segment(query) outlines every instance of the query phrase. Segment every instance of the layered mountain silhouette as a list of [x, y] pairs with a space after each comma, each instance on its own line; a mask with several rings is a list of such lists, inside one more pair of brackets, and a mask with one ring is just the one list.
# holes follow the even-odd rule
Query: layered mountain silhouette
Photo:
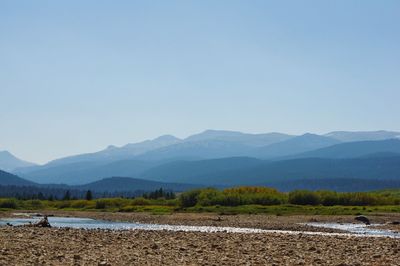
[[56, 188], [66, 190], [70, 189], [73, 190], [80, 190], [84, 191], [91, 190], [97, 192], [114, 192], [118, 191], [122, 192], [129, 191], [153, 191], [160, 188], [167, 190], [176, 191], [178, 192], [187, 190], [193, 188], [200, 187], [199, 185], [179, 183], [173, 183], [163, 182], [125, 177], [112, 177], [106, 178], [93, 182], [81, 185], [71, 186], [63, 184], [59, 185], [55, 184], [40, 184], [32, 182], [10, 173], [0, 170], [0, 187], [24, 187], [38, 189], [54, 189]]
[[118, 147], [110, 145], [105, 149], [99, 152], [83, 154], [79, 155], [66, 157], [49, 162], [46, 166], [51, 166], [62, 165], [79, 162], [107, 162], [121, 160], [134, 157], [141, 154], [145, 153], [149, 151], [176, 144], [183, 141], [171, 135], [165, 135], [157, 138], [153, 140], [148, 140], [138, 143], [128, 144], [122, 147]]
[[372, 141], [363, 141], [351, 142], [343, 143], [319, 149], [307, 152], [293, 156], [299, 158], [342, 158], [371, 157], [382, 156], [386, 157], [394, 155], [400, 155], [400, 139], [388, 139], [390, 140]]
[[[168, 134], [155, 139], [119, 147], [111, 146], [101, 151], [58, 159], [41, 166], [18, 168], [12, 172], [32, 182], [57, 184], [82, 185], [106, 179], [110, 186], [110, 177], [125, 177], [158, 182], [221, 186], [236, 185], [274, 185], [281, 188], [310, 186], [319, 187], [333, 186], [336, 180], [343, 188], [350, 187], [349, 179], [360, 187], [371, 187], [373, 183], [378, 187], [394, 185], [400, 178], [399, 160], [400, 152], [400, 133], [387, 131], [361, 132], [348, 132], [342, 131], [332, 132], [324, 135], [306, 134], [295, 136], [280, 133], [250, 134], [232, 131], [208, 130], [181, 140]], [[132, 179], [111, 179], [120, 185]]]
[[271, 158], [282, 157], [305, 152], [310, 151], [321, 148], [328, 147], [340, 143], [340, 141], [332, 138], [308, 133], [301, 136], [296, 137], [280, 142], [276, 143], [257, 149], [252, 155], [258, 158]]
[[[331, 159], [311, 158], [275, 161], [252, 160], [248, 158], [233, 158], [209, 160], [204, 161], [172, 163], [154, 168], [144, 173], [143, 177], [158, 181], [162, 180], [165, 182], [190, 183], [210, 185], [244, 185], [267, 184], [292, 180], [313, 179], [352, 178], [358, 179], [381, 180], [400, 180], [399, 176], [400, 170], [400, 156], [390, 157], [360, 158], [354, 159]], [[208, 170], [196, 171], [205, 168]], [[230, 163], [235, 160], [235, 164]]]
[[36, 185], [35, 183], [24, 179], [10, 173], [0, 170], [0, 185], [3, 186], [29, 186]]
[[257, 134], [253, 134], [243, 133], [235, 131], [215, 130], [206, 130], [204, 132], [190, 136], [184, 140], [187, 142], [192, 142], [208, 140], [215, 140], [240, 143], [244, 145], [256, 147], [260, 147], [287, 140], [295, 136], [286, 134], [273, 132], [271, 133]]
[[162, 188], [166, 190], [177, 191], [184, 191], [198, 187], [202, 186], [188, 184], [159, 182], [140, 179], [131, 178], [125, 177], [110, 177], [112, 178], [107, 178], [91, 183], [79, 186], [75, 186], [74, 189], [85, 190], [90, 190], [98, 192], [113, 192], [122, 191], [120, 192], [129, 191], [153, 191], [157, 189]]
[[45, 184], [45, 183], [66, 184], [85, 184], [91, 182], [97, 181], [101, 179], [114, 176], [133, 177], [137, 177], [146, 170], [161, 164], [157, 162], [132, 160], [122, 160], [120, 161], [114, 161], [110, 162], [104, 161], [97, 161], [80, 162], [43, 167], [30, 171], [27, 173], [19, 173], [19, 175], [30, 180], [34, 180], [35, 182]]

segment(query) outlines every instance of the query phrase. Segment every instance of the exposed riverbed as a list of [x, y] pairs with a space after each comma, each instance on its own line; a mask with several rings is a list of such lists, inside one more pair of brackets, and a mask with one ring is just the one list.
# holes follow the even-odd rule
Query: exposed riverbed
[[[321, 228], [338, 229], [345, 233], [312, 232], [306, 231], [278, 230], [272, 230], [253, 228], [234, 227], [214, 226], [173, 225], [163, 224], [153, 224], [126, 222], [121, 222], [74, 217], [49, 217], [48, 220], [53, 227], [62, 228], [89, 229], [127, 230], [160, 230], [175, 231], [198, 232], [212, 233], [216, 232], [239, 233], [270, 233], [293, 234], [326, 235], [349, 235], [369, 237], [387, 237], [400, 238], [400, 233], [389, 230], [375, 228], [380, 225], [378, 224], [368, 226], [360, 223], [337, 223], [315, 222], [306, 223], [305, 225]], [[0, 226], [12, 225], [13, 226], [19, 226], [37, 223], [42, 217], [33, 215], [30, 218], [28, 213], [13, 213], [19, 218], [6, 218], [0, 219]]]
[[[360, 237], [349, 234], [340, 229], [322, 228], [308, 225], [304, 223], [334, 223], [351, 224], [355, 221], [353, 216], [278, 216], [256, 215], [219, 216], [215, 214], [193, 214], [153, 215], [145, 213], [55, 212], [45, 213], [56, 216], [48, 219], [59, 217], [88, 218], [111, 222], [187, 226], [236, 227], [269, 230], [304, 231], [294, 234], [276, 233], [272, 232], [242, 233], [152, 230], [109, 230], [62, 228], [39, 228], [0, 226], [0, 265], [152, 265], [399, 265], [400, 257], [400, 242], [399, 238], [381, 237]], [[369, 216], [373, 224], [383, 224], [399, 220], [400, 214]], [[16, 217], [9, 213], [0, 213], [0, 218], [28, 218], [20, 215]], [[398, 225], [392, 225], [387, 229], [398, 231]], [[332, 234], [321, 234], [317, 232], [328, 233]]]

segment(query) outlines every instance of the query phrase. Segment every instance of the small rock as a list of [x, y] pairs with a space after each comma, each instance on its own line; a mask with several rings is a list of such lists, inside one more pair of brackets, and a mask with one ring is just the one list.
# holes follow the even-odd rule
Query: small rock
[[311, 247], [307, 250], [311, 251], [315, 251], [316, 249], [316, 248], [312, 246], [313, 247]]
[[357, 217], [356, 215], [355, 220], [365, 223], [366, 225], [370, 225], [370, 221], [366, 216], [360, 215], [358, 216]]

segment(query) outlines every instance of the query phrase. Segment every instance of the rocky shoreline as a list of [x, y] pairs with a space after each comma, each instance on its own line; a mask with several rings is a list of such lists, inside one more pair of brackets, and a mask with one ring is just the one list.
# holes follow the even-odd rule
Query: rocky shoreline
[[[287, 230], [302, 231], [325, 232], [344, 232], [340, 230], [323, 228], [317, 228], [305, 225], [303, 223], [316, 222], [355, 223], [355, 216], [349, 215], [299, 215], [283, 216], [256, 214], [257, 215], [219, 215], [215, 213], [176, 213], [169, 215], [159, 215], [143, 212], [130, 213], [116, 212], [76, 211], [46, 211], [40, 212], [41, 217], [45, 215], [51, 216], [74, 217], [90, 218], [102, 220], [156, 224], [207, 226], [240, 227], [273, 230]], [[392, 213], [388, 214], [377, 214], [368, 216], [372, 224], [381, 224], [379, 228], [384, 229], [388, 229], [400, 232], [400, 213]], [[0, 218], [5, 217], [14, 217], [15, 213], [38, 214], [33, 211], [16, 211], [12, 212], [0, 212]]]
[[[132, 231], [121, 231], [18, 227], [0, 227], [0, 265], [399, 265], [400, 257], [400, 240], [391, 238], [355, 237], [347, 236], [293, 235], [273, 233], [247, 234], [241, 233], [211, 233], [189, 232], [151, 231], [136, 230]], [[213, 214], [189, 214], [155, 215], [142, 213], [57, 212], [46, 212], [47, 215], [88, 217], [106, 220], [172, 224], [230, 226], [269, 229], [298, 230], [317, 230], [297, 223], [311, 221], [334, 221], [348, 222], [354, 220], [353, 216], [277, 216], [255, 215], [220, 216]], [[373, 222], [389, 222], [398, 219], [400, 215], [382, 215], [370, 217]], [[2, 217], [11, 216], [11, 213], [0, 213]]]
[[209, 233], [154, 231], [121, 231], [37, 228], [4, 228], [0, 229], [0, 238], [3, 240], [0, 245], [0, 265], [134, 265], [314, 265], [398, 265], [400, 256], [400, 245], [399, 240], [384, 238], [364, 238], [271, 234]]

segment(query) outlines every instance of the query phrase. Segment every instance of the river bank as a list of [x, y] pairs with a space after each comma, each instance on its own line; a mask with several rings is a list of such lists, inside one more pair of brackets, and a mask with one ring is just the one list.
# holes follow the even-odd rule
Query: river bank
[[210, 233], [187, 232], [151, 231], [117, 231], [43, 228], [1, 227], [0, 232], [0, 265], [139, 265], [310, 265], [397, 265], [400, 257], [400, 240], [385, 238], [367, 238], [272, 234]]
[[[317, 228], [305, 225], [303, 223], [316, 222], [320, 222], [351, 223], [356, 222], [353, 215], [294, 215], [282, 216], [258, 214], [246, 215], [247, 214], [229, 215], [219, 215], [215, 213], [182, 213], [164, 214], [160, 215], [143, 212], [133, 212], [129, 213], [117, 212], [77, 211], [62, 211], [57, 210], [53, 211], [44, 211], [40, 212], [41, 215], [89, 218], [102, 220], [126, 222], [135, 222], [153, 224], [188, 225], [199, 226], [212, 226], [235, 227], [257, 228], [257, 229], [280, 230], [311, 231], [336, 232], [341, 231], [331, 229]], [[400, 224], [392, 224], [400, 221], [400, 213], [381, 213], [367, 216], [373, 224], [384, 224], [384, 228], [400, 232]], [[11, 211], [7, 212], [0, 212], [0, 218], [8, 217], [12, 217], [19, 213], [34, 214], [38, 211]]]
[[[391, 238], [309, 235], [304, 234], [294, 235], [275, 233], [231, 233], [219, 232], [213, 233], [130, 230], [124, 231], [45, 228], [10, 227], [0, 227], [0, 265], [160, 265], [356, 265], [397, 265], [400, 258], [400, 240]], [[268, 229], [337, 232], [337, 230], [310, 227], [300, 223], [313, 221], [326, 222], [354, 222], [354, 216], [283, 216], [249, 215], [220, 216], [214, 213], [192, 214], [154, 215], [146, 213], [121, 213], [48, 211], [42, 214], [60, 216], [85, 217], [103, 220], [182, 225], [229, 226]], [[400, 214], [383, 214], [369, 217], [373, 223], [389, 223], [400, 219]], [[2, 212], [0, 217], [12, 217], [14, 212]], [[390, 225], [395, 229], [399, 230], [398, 225]]]

